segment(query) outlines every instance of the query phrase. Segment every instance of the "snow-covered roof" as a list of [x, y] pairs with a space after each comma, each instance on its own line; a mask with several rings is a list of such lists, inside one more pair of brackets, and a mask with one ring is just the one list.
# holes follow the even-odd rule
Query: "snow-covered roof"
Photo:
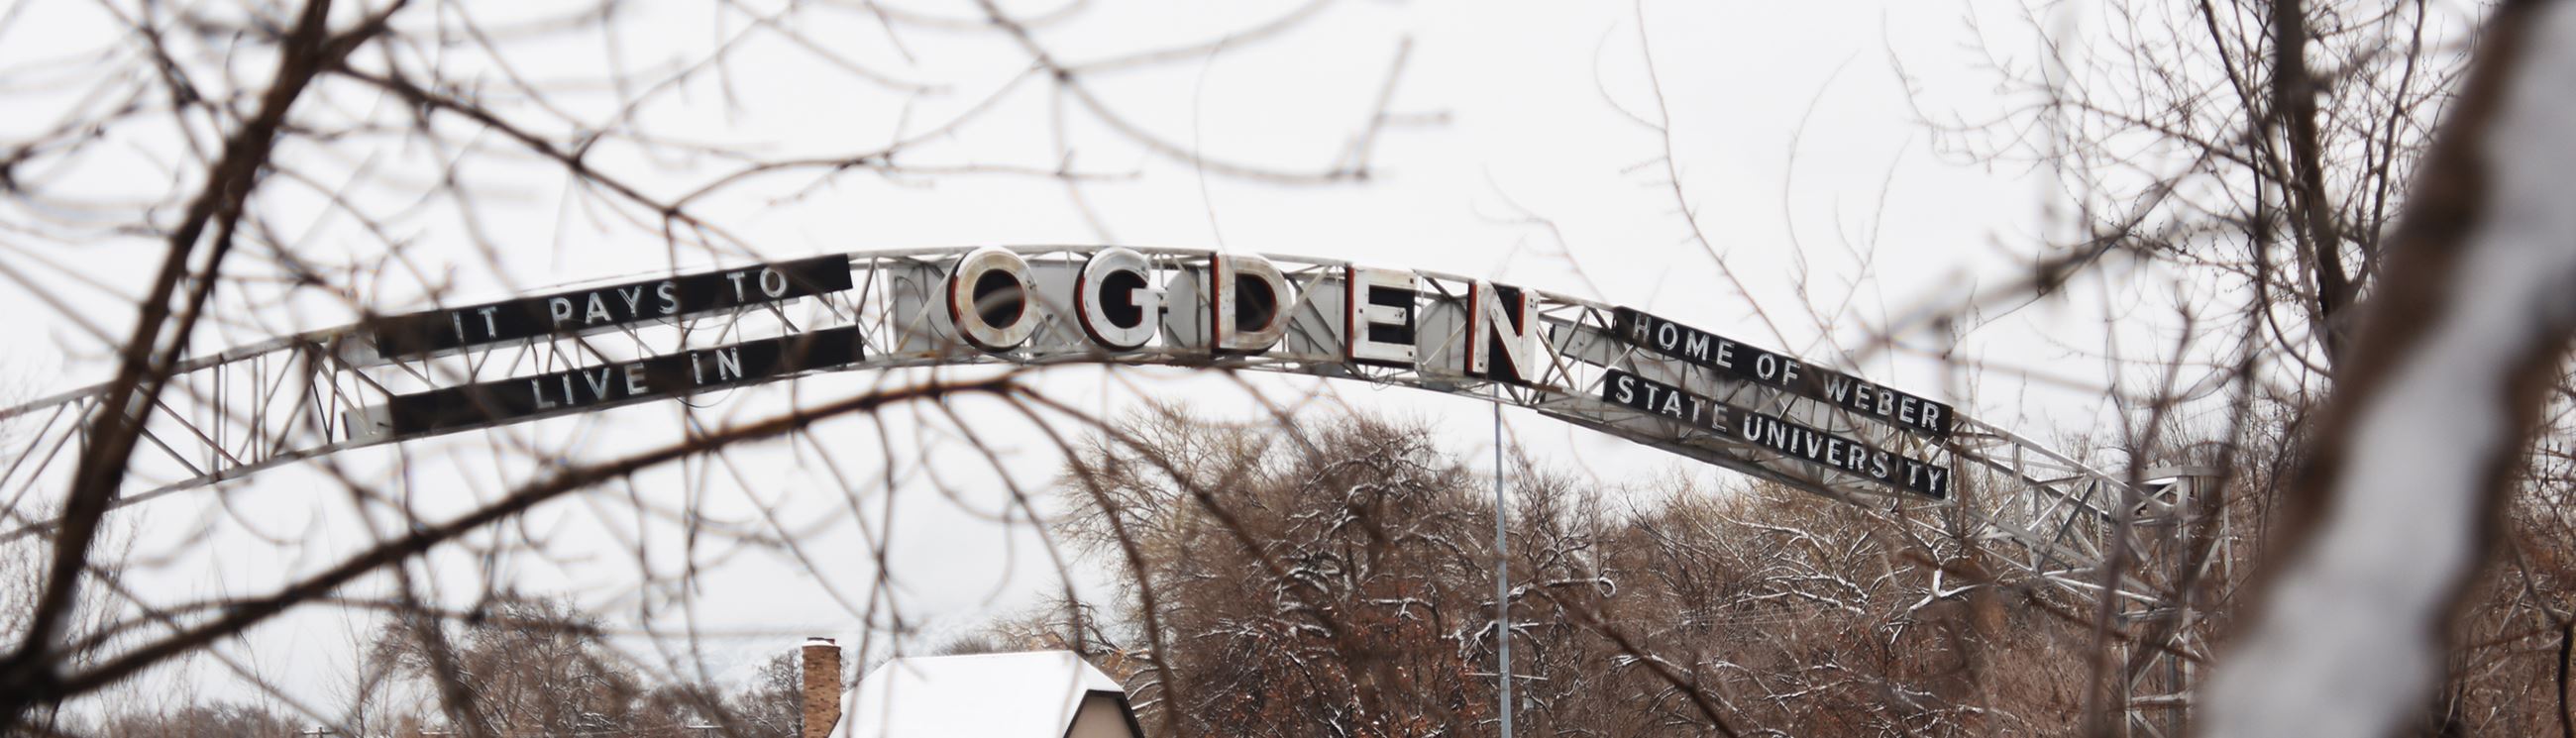
[[915, 738], [933, 736], [957, 738], [1062, 738], [1089, 692], [1125, 693], [1120, 683], [1067, 650], [893, 659], [870, 671], [857, 685], [855, 705], [834, 735], [849, 738]]

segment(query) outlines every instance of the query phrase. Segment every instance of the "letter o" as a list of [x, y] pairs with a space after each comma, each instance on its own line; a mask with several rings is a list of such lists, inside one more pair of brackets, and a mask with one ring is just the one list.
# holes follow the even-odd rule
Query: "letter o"
[[787, 294], [789, 287], [787, 276], [773, 268], [764, 268], [760, 271], [758, 279], [760, 288], [766, 296], [773, 298], [779, 298]]
[[970, 344], [989, 352], [1005, 351], [1018, 346], [1034, 333], [1040, 322], [1035, 306], [1033, 283], [1025, 260], [1009, 250], [984, 246], [960, 257], [951, 271], [946, 287], [948, 314], [959, 335]]

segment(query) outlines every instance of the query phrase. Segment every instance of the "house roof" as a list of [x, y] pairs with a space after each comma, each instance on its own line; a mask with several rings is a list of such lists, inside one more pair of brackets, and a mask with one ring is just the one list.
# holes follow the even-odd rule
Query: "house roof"
[[914, 738], [930, 736], [953, 738], [1062, 738], [1087, 695], [1095, 691], [1124, 696], [1124, 689], [1118, 682], [1069, 651], [1028, 652], [892, 659], [870, 671], [858, 684], [854, 708], [833, 734], [850, 738]]

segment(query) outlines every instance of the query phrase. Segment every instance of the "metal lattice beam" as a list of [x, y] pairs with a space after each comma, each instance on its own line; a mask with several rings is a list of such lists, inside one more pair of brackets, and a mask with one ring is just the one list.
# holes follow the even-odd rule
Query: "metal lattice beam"
[[[2176, 602], [2162, 568], [2133, 563], [2108, 587], [2104, 567], [2124, 545], [2131, 561], [2173, 548], [2150, 539], [2189, 510], [2187, 483], [2141, 489], [2005, 429], [1961, 416], [1945, 436], [1904, 428], [1846, 407], [1647, 349], [1619, 336], [1621, 309], [1574, 297], [1521, 289], [1544, 328], [1546, 366], [1525, 381], [1498, 381], [1470, 372], [1463, 351], [1472, 338], [1474, 278], [1413, 271], [1415, 362], [1394, 367], [1350, 361], [1343, 353], [1348, 262], [1266, 256], [1291, 287], [1285, 336], [1264, 351], [1238, 354], [1210, 351], [1202, 327], [1186, 318], [1209, 309], [1201, 284], [1217, 255], [1193, 250], [1135, 249], [1175, 300], [1160, 343], [1113, 352], [1084, 337], [1065, 295], [1085, 260], [1113, 247], [1012, 247], [1033, 276], [1042, 323], [1023, 344], [992, 352], [967, 344], [939, 309], [942, 282], [968, 247], [847, 254], [849, 289], [638, 320], [617, 320], [482, 345], [389, 351], [383, 321], [304, 333], [181, 363], [151, 420], [120, 505], [129, 505], [341, 451], [666, 398], [662, 396], [564, 406], [424, 430], [399, 429], [388, 410], [401, 398], [452, 388], [582, 371], [724, 344], [835, 331], [855, 336], [857, 360], [754, 378], [749, 384], [826, 372], [943, 365], [1087, 363], [1217, 368], [1302, 374], [1397, 385], [1509, 403], [1572, 424], [1892, 515], [1935, 541], [1962, 534], [2015, 568], [2011, 579], [2132, 615], [2166, 612]], [[1780, 419], [1942, 467], [1951, 478], [1946, 500], [1910, 493], [1879, 478], [1798, 458], [1771, 446], [1613, 401], [1604, 383], [1621, 374], [1681, 390], [1714, 408]], [[29, 426], [0, 451], [0, 499], [16, 500], [43, 491], [58, 460], [76, 458], [87, 416], [104, 410], [94, 386], [0, 411], [0, 420]], [[2135, 724], [2157, 730], [2139, 711], [2184, 709], [2182, 670], [2149, 668], [2136, 671], [2127, 690], [2136, 695]], [[8, 539], [41, 532], [49, 521], [11, 519]], [[2196, 657], [2200, 643], [2178, 639], [2171, 650]], [[625, 318], [643, 312], [630, 291]]]

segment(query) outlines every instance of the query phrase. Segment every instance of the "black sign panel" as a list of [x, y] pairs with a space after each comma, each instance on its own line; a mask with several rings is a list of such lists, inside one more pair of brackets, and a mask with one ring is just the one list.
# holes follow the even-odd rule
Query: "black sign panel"
[[1904, 429], [1945, 439], [1950, 436], [1957, 416], [1951, 406], [1893, 389], [1680, 324], [1622, 306], [1614, 310], [1614, 333], [1630, 344], [1726, 373], [1734, 379], [1780, 388], [1799, 395], [1823, 401]]
[[853, 285], [848, 256], [826, 256], [580, 290], [465, 307], [381, 318], [369, 324], [380, 356], [398, 359], [513, 340], [578, 332], [595, 328], [748, 305], [756, 305], [851, 289]]
[[864, 344], [855, 325], [647, 358], [639, 361], [436, 390], [392, 397], [387, 409], [394, 435], [434, 432], [505, 421], [575, 408], [594, 409], [648, 399], [689, 394], [704, 389], [749, 383], [801, 371], [846, 365], [863, 359]]
[[1691, 394], [1682, 388], [1611, 369], [1603, 376], [1601, 400], [1660, 416], [1819, 465], [1939, 499], [1946, 499], [1951, 480], [1950, 468], [1882, 450], [1868, 444], [1780, 418], [1728, 406], [1713, 399]]

